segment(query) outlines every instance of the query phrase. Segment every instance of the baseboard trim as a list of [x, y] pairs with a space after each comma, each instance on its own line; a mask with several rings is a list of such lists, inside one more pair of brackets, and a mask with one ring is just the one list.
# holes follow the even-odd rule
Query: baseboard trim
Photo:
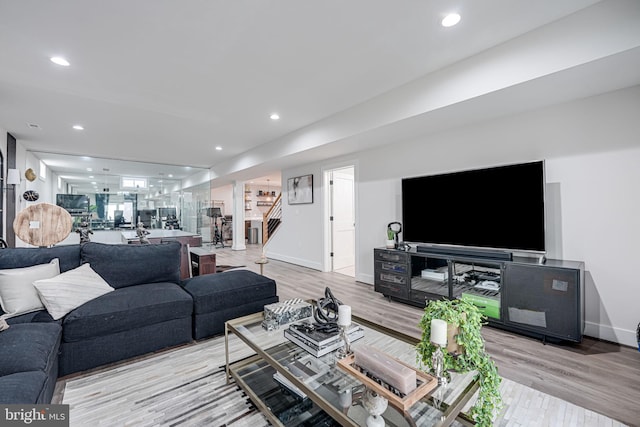
[[[283, 254], [274, 253], [268, 250], [267, 255], [268, 258], [293, 264], [309, 268], [320, 271], [323, 271], [321, 263], [311, 262], [309, 260], [292, 257], [286, 256], [281, 255]], [[265, 273], [268, 268], [268, 263], [265, 267]]]
[[356, 280], [373, 286], [375, 282], [374, 281], [374, 275], [366, 274], [356, 274]]
[[620, 328], [615, 328], [611, 326], [586, 321], [585, 324], [585, 328], [584, 335], [607, 341], [616, 343], [634, 348], [638, 348], [638, 344], [635, 331], [628, 330]]

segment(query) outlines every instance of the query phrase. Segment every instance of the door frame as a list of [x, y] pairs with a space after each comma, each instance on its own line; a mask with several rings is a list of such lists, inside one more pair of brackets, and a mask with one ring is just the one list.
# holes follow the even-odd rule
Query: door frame
[[359, 230], [357, 225], [358, 211], [358, 163], [355, 159], [338, 164], [322, 167], [323, 191], [323, 271], [332, 273], [333, 269], [332, 244], [333, 246], [332, 231], [332, 224], [331, 220], [333, 200], [331, 181], [332, 171], [352, 167], [354, 171], [353, 193], [354, 224], [354, 254], [355, 272], [356, 278], [358, 273], [358, 240]]

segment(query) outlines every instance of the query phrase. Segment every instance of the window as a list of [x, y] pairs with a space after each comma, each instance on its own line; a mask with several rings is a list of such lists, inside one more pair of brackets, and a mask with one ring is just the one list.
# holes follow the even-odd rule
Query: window
[[140, 189], [146, 189], [147, 187], [147, 179], [143, 178], [123, 177], [121, 179], [121, 188]]
[[40, 161], [39, 164], [39, 171], [40, 169], [39, 178], [44, 181], [46, 180], [46, 178], [47, 168], [45, 163], [42, 161]]

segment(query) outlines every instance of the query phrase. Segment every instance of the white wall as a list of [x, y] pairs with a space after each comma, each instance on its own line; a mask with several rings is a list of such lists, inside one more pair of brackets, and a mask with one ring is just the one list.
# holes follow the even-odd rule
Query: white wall
[[[547, 229], [548, 257], [584, 261], [586, 268], [586, 334], [632, 346], [636, 346], [635, 329], [640, 319], [640, 313], [633, 303], [640, 299], [640, 287], [635, 284], [640, 224], [640, 167], [640, 86], [527, 113], [511, 116], [405, 142], [394, 143], [379, 149], [362, 152], [357, 155], [356, 210], [356, 280], [373, 283], [373, 248], [384, 245], [387, 222], [402, 219], [400, 178], [541, 159], [546, 159], [547, 189]], [[323, 202], [320, 173], [326, 163], [335, 163], [339, 158], [330, 161], [283, 171], [283, 224], [267, 247], [267, 256], [321, 270], [323, 263]], [[289, 206], [286, 202], [286, 178], [308, 173], [314, 173], [314, 204]], [[423, 195], [426, 208], [438, 205], [437, 193]]]
[[232, 215], [233, 211], [233, 198], [232, 185], [226, 185], [211, 189], [211, 201], [222, 201], [224, 204], [223, 215]]
[[[265, 250], [268, 257], [319, 270], [323, 270], [323, 204], [324, 194], [322, 186], [322, 173], [320, 164], [316, 164], [286, 171], [282, 171], [282, 214], [283, 222], [268, 243]], [[287, 199], [287, 183], [289, 178], [313, 173], [313, 203], [289, 205]]]
[[[7, 131], [0, 126], [0, 153], [2, 153], [2, 157], [4, 160], [4, 170], [2, 176], [7, 177], [7, 158], [6, 154], [7, 140]], [[3, 221], [3, 228], [0, 233], [2, 233], [0, 237], [7, 239], [4, 237], [7, 235], [6, 231], [7, 227], [6, 220], [6, 209], [3, 209], [2, 215]], [[3, 197], [6, 197], [6, 191], [2, 191]], [[6, 198], [3, 205], [6, 208]], [[4, 185], [3, 181], [0, 185]]]
[[640, 148], [630, 148], [625, 150], [552, 159], [547, 162], [547, 182], [560, 183], [561, 216], [560, 231], [562, 247], [556, 248], [558, 257], [585, 261], [586, 271], [586, 311], [587, 317], [586, 334], [617, 342], [636, 346], [635, 330], [640, 320], [640, 311], [633, 303], [640, 295], [635, 269], [640, 239]]

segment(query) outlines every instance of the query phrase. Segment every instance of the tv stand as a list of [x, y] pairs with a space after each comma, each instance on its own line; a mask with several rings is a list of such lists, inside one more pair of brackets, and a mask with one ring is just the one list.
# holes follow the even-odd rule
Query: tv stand
[[500, 260], [512, 260], [513, 256], [511, 252], [493, 249], [481, 249], [461, 247], [440, 246], [422, 245], [417, 245], [417, 252], [431, 253], [449, 255], [454, 255], [470, 257], [482, 258]]
[[406, 251], [381, 248], [374, 249], [375, 274], [374, 289], [390, 299], [423, 308], [429, 300], [462, 298], [477, 306], [486, 317], [489, 325], [540, 338], [544, 341], [551, 339], [580, 342], [584, 329], [584, 262], [548, 259], [542, 265], [537, 258], [513, 257], [507, 260], [481, 256], [475, 253], [463, 252], [456, 253], [437, 251], [426, 251], [427, 245]]

